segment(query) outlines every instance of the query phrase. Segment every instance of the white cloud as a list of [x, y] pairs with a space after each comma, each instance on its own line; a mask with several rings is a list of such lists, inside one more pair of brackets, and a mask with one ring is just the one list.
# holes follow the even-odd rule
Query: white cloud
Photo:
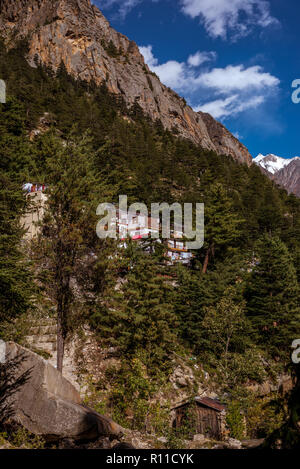
[[[199, 52], [189, 56], [186, 62], [180, 62], [173, 60], [160, 64], [158, 59], [154, 56], [152, 46], [148, 45], [139, 48], [152, 72], [156, 73], [164, 84], [174, 89], [179, 93], [183, 95], [196, 111], [200, 110], [209, 113], [218, 119], [223, 119], [240, 114], [249, 109], [257, 108], [277, 93], [280, 82], [278, 78], [263, 70], [261, 66], [256, 65], [247, 68], [242, 64], [234, 66], [230, 65], [224, 68], [215, 68], [209, 69], [204, 63], [216, 57], [214, 52]], [[198, 97], [206, 97], [206, 102]], [[203, 57], [208, 59], [203, 61]]]
[[145, 61], [152, 71], [156, 73], [159, 77], [162, 82], [167, 86], [177, 89], [181, 89], [184, 85], [186, 77], [185, 63], [181, 63], [177, 61], [171, 60], [163, 64], [159, 65], [158, 59], [154, 57], [151, 44], [147, 46], [140, 46], [139, 49], [141, 53], [144, 57]]
[[263, 88], [278, 86], [280, 81], [269, 73], [264, 72], [261, 66], [254, 66], [246, 68], [242, 65], [233, 66], [229, 65], [225, 68], [215, 68], [208, 72], [203, 74], [199, 77], [198, 81], [208, 88], [213, 88], [225, 93], [235, 90], [246, 90], [250, 88], [262, 89]]
[[235, 38], [246, 36], [252, 29], [256, 25], [266, 27], [272, 24], [279, 24], [278, 20], [271, 16], [270, 9], [270, 2], [265, 0], [180, 0], [183, 13], [193, 18], [199, 17], [210, 36], [215, 38], [220, 37], [224, 39], [228, 36], [228, 32], [231, 31]]
[[152, 47], [153, 46], [150, 45], [146, 46], [140, 46], [139, 49], [145, 60], [145, 61], [149, 67], [153, 67], [157, 65], [158, 63], [158, 59], [155, 58], [153, 54]]
[[194, 54], [195, 55], [190, 55], [188, 58], [187, 62], [189, 66], [193, 67], [197, 67], [203, 64], [203, 63], [211, 61], [215, 59], [217, 54], [215, 53], [217, 52], [201, 52], [199, 51]]
[[232, 117], [245, 111], [252, 108], [256, 108], [261, 105], [265, 101], [264, 96], [254, 96], [243, 99], [240, 95], [236, 94], [228, 97], [224, 99], [220, 99], [209, 102], [203, 105], [200, 105], [194, 108], [197, 112], [199, 111], [211, 114], [211, 115], [217, 119], [223, 119], [227, 117]]
[[216, 56], [216, 52], [196, 52], [195, 54], [188, 57], [187, 62], [180, 62], [173, 60], [168, 61], [160, 65], [157, 58], [153, 54], [152, 45], [138, 47], [144, 57], [145, 61], [152, 71], [156, 73], [165, 85], [174, 88], [178, 91], [185, 91], [191, 88], [198, 88], [197, 80], [199, 79], [199, 72], [195, 69], [206, 62], [213, 60]]
[[244, 137], [237, 131], [233, 132], [232, 132], [235, 137], [239, 140], [241, 141]]
[[166, 86], [180, 90], [185, 89], [188, 83], [188, 78], [186, 68], [186, 64], [175, 61], [169, 61], [165, 63], [150, 68], [159, 76], [161, 80]]
[[101, 2], [97, 1], [93, 2], [102, 10], [109, 9], [115, 6], [118, 6], [118, 11], [119, 15], [123, 20], [129, 12], [143, 0], [102, 0]]
[[216, 118], [226, 117], [226, 116], [230, 115], [234, 102], [238, 99], [238, 95], [234, 95], [225, 99], [220, 99], [209, 102], [203, 105], [196, 106], [194, 109], [196, 112], [200, 111], [211, 114], [212, 115]]

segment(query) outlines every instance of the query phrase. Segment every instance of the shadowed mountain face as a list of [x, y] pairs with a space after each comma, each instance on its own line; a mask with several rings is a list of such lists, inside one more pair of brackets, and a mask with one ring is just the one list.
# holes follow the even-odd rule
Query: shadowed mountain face
[[150, 71], [135, 43], [113, 29], [100, 11], [87, 0], [0, 0], [0, 34], [10, 48], [18, 39], [27, 38], [29, 42], [28, 62], [34, 67], [38, 61], [56, 71], [62, 62], [70, 74], [78, 78], [100, 84], [105, 82], [111, 92], [122, 95], [128, 106], [138, 103], [146, 114], [153, 120], [160, 120], [166, 129], [174, 131], [179, 135], [190, 140], [206, 149], [212, 150], [220, 154], [229, 154], [241, 163], [252, 164], [252, 159], [246, 147], [239, 142], [228, 130], [209, 115], [193, 111], [179, 95], [162, 84], [157, 76]]
[[264, 156], [265, 155], [259, 155], [253, 160], [262, 170], [266, 174], [278, 184], [285, 188], [289, 193], [293, 193], [300, 198], [300, 157], [296, 157], [292, 159], [285, 159], [272, 154]]

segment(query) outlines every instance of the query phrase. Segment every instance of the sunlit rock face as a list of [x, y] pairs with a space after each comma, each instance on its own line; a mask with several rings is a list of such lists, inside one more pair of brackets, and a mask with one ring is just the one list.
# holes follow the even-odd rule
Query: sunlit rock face
[[29, 44], [28, 61], [33, 67], [39, 62], [56, 70], [63, 61], [68, 72], [78, 78], [89, 81], [93, 80], [98, 84], [105, 82], [111, 92], [122, 95], [128, 106], [138, 103], [146, 114], [154, 121], [159, 119], [166, 129], [173, 130], [180, 136], [191, 140], [206, 149], [233, 156], [237, 161], [251, 165], [252, 159], [247, 149], [226, 129], [209, 115], [193, 111], [179, 95], [162, 84], [157, 76], [150, 71], [135, 43], [113, 29], [98, 8], [91, 4], [90, 0], [1, 0], [0, 5], [1, 9], [0, 24], [1, 35], [9, 46], [13, 46], [18, 39], [27, 37]]

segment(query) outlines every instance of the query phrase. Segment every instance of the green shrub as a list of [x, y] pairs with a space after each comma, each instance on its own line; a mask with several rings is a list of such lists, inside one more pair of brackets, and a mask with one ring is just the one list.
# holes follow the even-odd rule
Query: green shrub
[[239, 401], [232, 401], [228, 406], [228, 408], [226, 418], [226, 422], [230, 430], [230, 436], [239, 440], [243, 438], [245, 432], [244, 417], [242, 413], [241, 405]]

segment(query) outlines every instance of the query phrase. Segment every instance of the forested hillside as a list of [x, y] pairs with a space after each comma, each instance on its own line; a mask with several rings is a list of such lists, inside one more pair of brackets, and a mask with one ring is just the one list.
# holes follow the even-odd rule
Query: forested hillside
[[[0, 76], [7, 84], [7, 104], [0, 104], [0, 254], [0, 338], [17, 340], [15, 322], [39, 309], [58, 316], [62, 343], [87, 322], [101, 344], [116, 347], [121, 366], [117, 373], [109, 372], [107, 378], [111, 386], [93, 392], [94, 405], [106, 405], [104, 410], [120, 423], [143, 431], [149, 427], [166, 436], [166, 421], [162, 410], [157, 411], [155, 395], [165, 389], [178, 356], [194, 363], [211, 377], [218, 394], [229, 406], [229, 425], [234, 437], [240, 438], [242, 410], [248, 425], [248, 437], [265, 437], [281, 426], [288, 416], [271, 406], [272, 395], [260, 402], [246, 386], [276, 378], [290, 362], [292, 340], [299, 337], [300, 221], [300, 200], [277, 186], [264, 175], [256, 165], [239, 164], [230, 157], [205, 150], [165, 130], [160, 121], [152, 122], [145, 116], [137, 103], [128, 110], [123, 99], [110, 94], [105, 85], [99, 86], [75, 80], [66, 73], [63, 63], [56, 74], [36, 64], [36, 69], [26, 63], [26, 42], [8, 52], [0, 42]], [[205, 245], [195, 255], [191, 266], [167, 266], [159, 249], [153, 255], [145, 254], [146, 245], [131, 243], [125, 253], [112, 241], [100, 241], [96, 235], [96, 207], [101, 201], [117, 202], [119, 194], [127, 194], [130, 202], [194, 202], [205, 202]], [[22, 241], [23, 233], [18, 221], [25, 209], [25, 198], [21, 186], [30, 180], [49, 185], [49, 208], [39, 239], [29, 245]], [[174, 435], [167, 435], [174, 444]]]

